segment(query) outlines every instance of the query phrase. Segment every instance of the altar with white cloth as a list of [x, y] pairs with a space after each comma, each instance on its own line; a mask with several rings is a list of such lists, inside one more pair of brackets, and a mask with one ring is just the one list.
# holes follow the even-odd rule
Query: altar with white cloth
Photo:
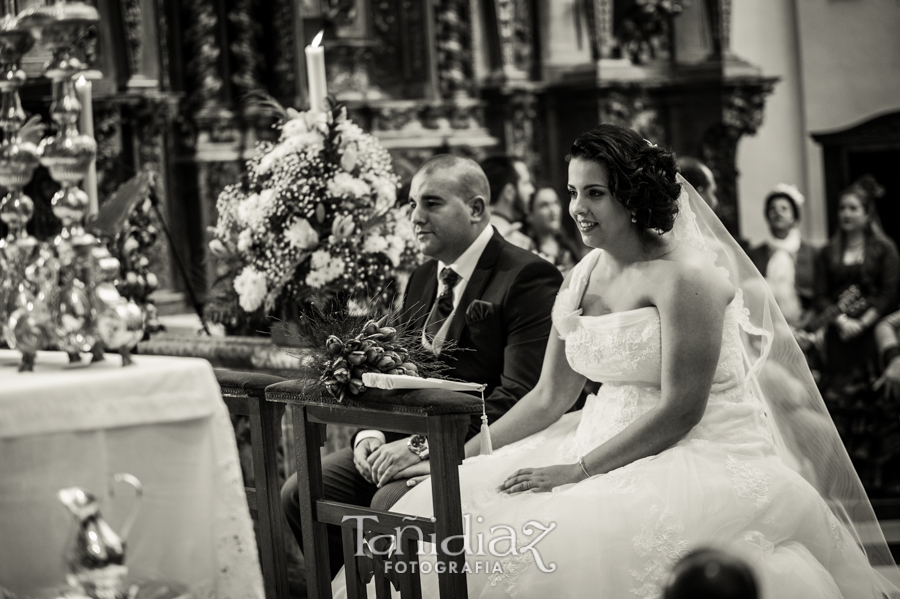
[[122, 368], [120, 356], [108, 354], [103, 363], [70, 365], [63, 352], [38, 352], [34, 373], [18, 373], [19, 353], [0, 349], [0, 585], [22, 597], [51, 597], [65, 585], [64, 549], [77, 524], [56, 495], [64, 487], [80, 487], [98, 496], [102, 516], [117, 531], [134, 504], [134, 493], [125, 485], [112, 486], [115, 472], [133, 474], [143, 485], [143, 501], [127, 539], [126, 560], [130, 579], [188, 590], [187, 597], [260, 598], [264, 596], [256, 542], [244, 491], [232, 426], [210, 363], [200, 359], [135, 356], [133, 366]]

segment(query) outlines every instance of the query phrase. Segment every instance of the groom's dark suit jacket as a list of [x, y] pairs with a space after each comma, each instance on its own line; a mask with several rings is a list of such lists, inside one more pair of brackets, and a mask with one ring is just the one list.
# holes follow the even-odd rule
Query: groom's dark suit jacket
[[[563, 277], [554, 265], [535, 254], [517, 247], [506, 241], [495, 229], [493, 235], [483, 252], [450, 322], [446, 340], [454, 342], [457, 349], [451, 352], [443, 351], [440, 356], [450, 367], [447, 376], [467, 381], [486, 384], [485, 396], [487, 416], [492, 423], [511, 408], [514, 403], [534, 387], [540, 375], [545, 350], [551, 327], [551, 310]], [[423, 328], [438, 293], [437, 260], [429, 260], [414, 271], [409, 279], [403, 303], [403, 314], [409, 316], [418, 331]], [[479, 415], [474, 417], [467, 435], [467, 440], [479, 431], [480, 419]], [[389, 442], [402, 436], [387, 434]]]

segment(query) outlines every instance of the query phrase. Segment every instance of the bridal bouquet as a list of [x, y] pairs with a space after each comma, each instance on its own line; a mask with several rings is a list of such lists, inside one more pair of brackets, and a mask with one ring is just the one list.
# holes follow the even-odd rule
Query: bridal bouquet
[[314, 381], [316, 388], [323, 389], [341, 402], [349, 395], [358, 396], [367, 390], [362, 377], [367, 373], [410, 376], [430, 378], [444, 378], [442, 373], [449, 367], [421, 344], [421, 330], [407, 326], [395, 307], [378, 316], [374, 302], [370, 301], [361, 311], [355, 313], [322, 310], [316, 307], [305, 315], [299, 323], [299, 333], [310, 349], [296, 350], [284, 348], [285, 353], [304, 359], [302, 380]]
[[302, 112], [282, 108], [269, 99], [266, 103], [277, 108], [282, 119], [280, 136], [277, 143], [261, 142], [255, 156], [247, 162], [247, 176], [244, 182], [226, 187], [217, 200], [218, 219], [210, 246], [211, 253], [237, 262], [233, 284], [240, 308], [248, 314], [262, 309], [269, 315], [282, 306], [331, 300], [336, 294], [366, 296], [384, 288], [397, 273], [412, 270], [419, 258], [406, 207], [396, 205], [398, 180], [392, 169], [390, 155], [372, 135], [366, 133], [349, 119], [344, 108], [339, 106], [323, 112]]

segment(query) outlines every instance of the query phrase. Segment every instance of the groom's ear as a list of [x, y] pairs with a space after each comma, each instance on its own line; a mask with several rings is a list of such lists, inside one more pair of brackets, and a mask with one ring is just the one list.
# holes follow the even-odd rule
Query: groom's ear
[[469, 202], [470, 218], [473, 222], [478, 222], [482, 220], [487, 210], [487, 202], [483, 196], [478, 195], [473, 197]]

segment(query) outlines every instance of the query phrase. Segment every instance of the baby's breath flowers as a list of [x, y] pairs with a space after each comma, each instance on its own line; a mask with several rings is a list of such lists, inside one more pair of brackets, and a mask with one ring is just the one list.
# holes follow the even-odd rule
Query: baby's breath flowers
[[330, 298], [339, 292], [362, 297], [380, 290], [399, 272], [410, 271], [420, 260], [405, 207], [397, 205], [398, 177], [393, 173], [390, 155], [375, 138], [350, 121], [343, 106], [324, 112], [298, 112], [288, 108], [277, 143], [260, 143], [256, 156], [249, 160], [247, 181], [226, 187], [217, 200], [218, 218], [210, 248], [214, 255], [235, 253], [241, 265], [233, 284], [242, 310], [253, 313], [261, 308], [270, 315], [286, 304]]

